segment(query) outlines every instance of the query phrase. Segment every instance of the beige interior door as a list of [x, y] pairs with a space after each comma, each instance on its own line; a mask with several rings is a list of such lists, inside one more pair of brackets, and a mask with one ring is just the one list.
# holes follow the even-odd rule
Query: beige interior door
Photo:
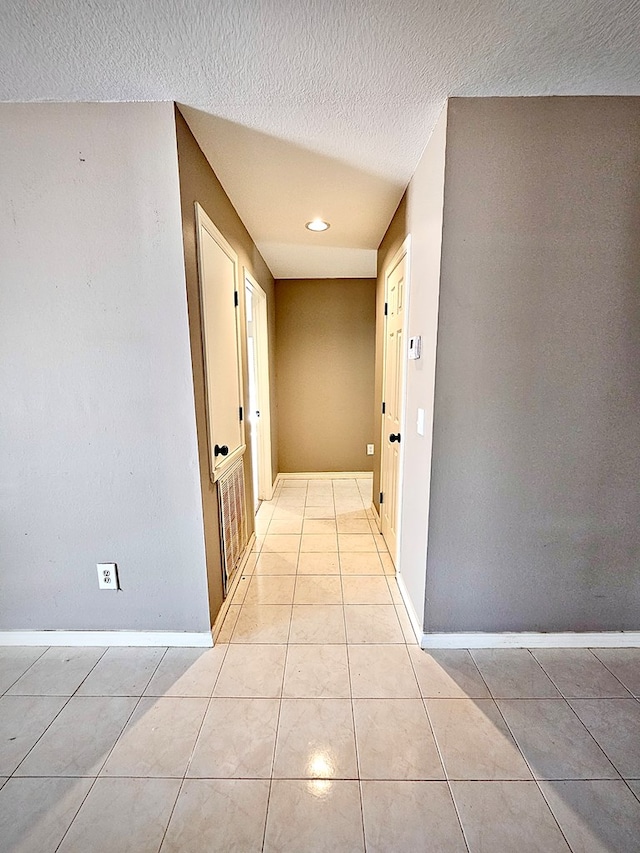
[[203, 341], [206, 378], [208, 434], [211, 478], [214, 482], [229, 465], [241, 457], [245, 450], [243, 414], [241, 410], [243, 396], [240, 348], [240, 332], [238, 318], [238, 256], [200, 206], [196, 203], [196, 216]]
[[408, 257], [405, 249], [392, 262], [385, 275], [385, 293], [386, 305], [384, 351], [383, 407], [381, 446], [381, 502], [380, 506], [381, 530], [393, 561], [397, 568], [398, 535], [400, 512], [400, 490], [402, 423], [406, 347], [404, 329], [407, 292], [407, 275]]

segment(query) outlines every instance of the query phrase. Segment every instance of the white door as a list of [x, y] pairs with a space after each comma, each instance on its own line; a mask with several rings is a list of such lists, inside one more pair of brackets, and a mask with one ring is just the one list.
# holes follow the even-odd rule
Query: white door
[[196, 204], [197, 241], [207, 399], [208, 433], [211, 478], [214, 482], [227, 467], [243, 455], [245, 449], [242, 406], [242, 388], [240, 350], [240, 333], [238, 321], [238, 256], [200, 206]]
[[381, 446], [381, 502], [380, 506], [381, 530], [393, 561], [397, 568], [397, 556], [400, 513], [400, 485], [405, 361], [407, 353], [404, 329], [406, 317], [408, 258], [407, 249], [404, 245], [399, 254], [395, 257], [385, 273], [385, 321], [383, 387], [383, 406]]
[[249, 399], [249, 409], [247, 419], [251, 433], [251, 446], [255, 509], [257, 510], [260, 500], [271, 500], [273, 491], [273, 480], [271, 458], [268, 323], [266, 294], [245, 269], [245, 297], [247, 336]]

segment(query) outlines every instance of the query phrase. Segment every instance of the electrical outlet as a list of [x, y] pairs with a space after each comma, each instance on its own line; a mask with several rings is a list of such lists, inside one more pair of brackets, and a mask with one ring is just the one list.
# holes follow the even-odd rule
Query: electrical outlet
[[118, 590], [119, 586], [117, 568], [117, 564], [113, 563], [98, 563], [97, 567], [99, 582], [99, 588], [107, 590]]
[[374, 455], [374, 444], [367, 444], [367, 455]]

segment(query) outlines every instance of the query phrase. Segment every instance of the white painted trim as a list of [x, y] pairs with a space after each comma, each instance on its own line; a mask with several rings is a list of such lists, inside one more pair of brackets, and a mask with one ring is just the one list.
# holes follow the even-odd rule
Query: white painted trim
[[[266, 293], [247, 269], [243, 266], [245, 287], [249, 287], [255, 297], [254, 304], [254, 332], [258, 405], [260, 412], [258, 466], [258, 500], [271, 500], [273, 495], [273, 481], [271, 435], [272, 431], [270, 397], [268, 308]], [[245, 327], [246, 325], [246, 309], [245, 311]], [[248, 411], [248, 399], [246, 403]]]
[[[407, 234], [403, 242], [383, 272], [384, 284], [384, 295], [385, 305], [388, 301], [388, 281], [394, 269], [406, 258], [406, 280], [402, 327], [404, 334], [408, 328], [411, 291], [411, 234]], [[396, 524], [395, 553], [391, 554], [389, 543], [384, 539], [394, 563], [398, 567], [401, 547], [402, 512], [405, 448], [405, 442], [401, 442], [399, 448], [399, 461], [396, 473]], [[404, 356], [402, 363], [402, 375], [400, 379], [400, 395], [401, 405], [399, 431], [402, 436], [405, 432], [405, 425], [407, 421], [407, 371], [408, 345], [405, 333]], [[385, 417], [383, 414], [381, 423], [380, 446], [380, 489], [383, 494], [386, 487], [384, 466], [385, 455], [388, 451], [385, 424]], [[387, 362], [387, 319], [386, 314], [383, 320], [382, 389], [383, 399], [385, 395]], [[379, 516], [382, 523], [383, 512]], [[381, 523], [380, 529], [384, 538]]]
[[368, 471], [366, 472], [297, 472], [293, 473], [281, 472], [276, 477], [275, 484], [285, 479], [373, 479], [373, 472]]
[[420, 645], [422, 639], [425, 635], [423, 633], [423, 629], [403, 579], [401, 573], [396, 573], [396, 579], [401, 596], [417, 641]]
[[213, 647], [213, 639], [211, 631], [199, 632], [157, 631], [116, 631], [28, 630], [0, 631], [0, 646], [48, 646], [99, 647], [118, 646], [141, 647], [167, 646], [176, 647]]
[[623, 631], [621, 632], [568, 632], [548, 633], [526, 632], [484, 633], [479, 632], [467, 633], [422, 633], [420, 641], [422, 649], [437, 648], [465, 649], [470, 648], [603, 648], [640, 647], [640, 631]]

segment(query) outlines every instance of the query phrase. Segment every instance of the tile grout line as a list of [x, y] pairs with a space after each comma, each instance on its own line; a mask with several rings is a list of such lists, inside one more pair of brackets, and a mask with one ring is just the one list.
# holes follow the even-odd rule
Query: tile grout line
[[[6, 689], [1, 695], [0, 693], [0, 698], [4, 698], [8, 693], [23, 676], [27, 674], [32, 667], [53, 647], [49, 646], [50, 647], [43, 647], [43, 650], [39, 656], [34, 660], [32, 662]], [[11, 648], [9, 645], [3, 648]]]
[[[636, 701], [640, 702], [640, 692], [638, 695], [627, 686], [610, 668], [605, 662], [600, 659], [594, 649], [599, 647], [594, 647], [588, 649], [594, 657], [622, 686], [629, 693], [632, 698], [636, 699]], [[614, 698], [627, 698], [625, 697], [611, 697]]]
[[422, 704], [442, 769], [447, 788], [462, 835], [467, 852], [470, 853], [471, 848], [462, 821], [457, 804], [455, 799], [448, 772], [429, 712], [425, 697], [423, 696], [419, 681], [411, 654], [407, 647], [407, 652]]
[[[177, 791], [175, 799], [165, 826], [163, 834], [158, 847], [158, 853], [160, 852], [163, 845], [180, 796], [198, 744], [204, 724], [213, 700], [213, 695], [231, 644], [227, 643], [222, 659], [221, 663], [211, 688], [211, 694], [208, 699], [207, 703], [193, 746]], [[184, 697], [175, 697], [178, 698], [186, 698]]]
[[[294, 592], [290, 609], [289, 622], [285, 647], [285, 653], [278, 705], [278, 711], [276, 721], [275, 733], [267, 798], [264, 820], [264, 824], [261, 848], [263, 852], [266, 842], [266, 837], [274, 778], [275, 764], [277, 751], [280, 722], [288, 658], [289, 641], [290, 641], [293, 613], [293, 601], [295, 598], [295, 590], [297, 583], [297, 572], [302, 538], [301, 534], [297, 553], [296, 572], [294, 582]], [[306, 504], [306, 487], [305, 489], [305, 506]], [[304, 515], [304, 505], [303, 507], [303, 517]]]

